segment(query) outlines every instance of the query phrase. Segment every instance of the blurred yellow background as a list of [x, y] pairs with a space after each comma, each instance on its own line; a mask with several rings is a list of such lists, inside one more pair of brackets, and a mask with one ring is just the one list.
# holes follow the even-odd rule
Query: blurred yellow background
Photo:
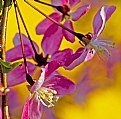
[[[112, 75], [109, 77], [107, 77], [107, 72], [106, 63], [101, 60], [100, 60], [98, 56], [96, 56], [90, 61], [82, 64], [71, 71], [66, 71], [62, 68], [58, 69], [62, 74], [63, 75], [70, 78], [71, 79], [76, 83], [77, 83], [82, 80], [83, 80], [84, 73], [83, 71], [85, 67], [90, 67], [91, 72], [90, 70], [88, 74], [86, 75], [90, 75], [90, 79], [89, 83], [92, 87], [99, 86], [88, 92], [80, 98], [81, 100], [78, 102], [75, 101], [74, 97], [78, 95], [81, 96], [86, 85], [81, 85], [85, 87], [81, 87], [81, 92], [79, 91], [76, 95], [76, 91], [74, 94], [63, 97], [59, 100], [54, 109], [54, 113], [57, 119], [121, 119], [121, 64], [121, 21], [121, 0], [91, 0], [90, 1], [92, 1], [92, 7], [86, 15], [85, 15], [76, 22], [74, 24], [75, 31], [85, 34], [89, 32], [93, 32], [92, 26], [92, 22], [95, 15], [99, 8], [103, 5], [114, 5], [116, 6], [116, 10], [109, 20], [106, 24], [106, 26], [102, 34], [101, 35], [102, 38], [109, 39], [116, 43], [116, 48], [114, 48], [114, 50], [118, 47], [119, 54], [117, 54], [118, 56], [113, 57], [114, 59], [118, 57], [120, 61], [120, 63], [112, 62], [114, 64], [112, 68], [108, 73]], [[35, 29], [38, 23], [44, 19], [44, 17], [25, 3], [23, 0], [18, 0], [18, 3], [30, 34], [32, 39], [40, 45], [41, 40], [43, 36], [41, 35], [36, 35]], [[18, 32], [16, 20], [14, 9], [13, 5], [9, 12], [7, 30], [7, 50], [8, 50], [13, 47], [13, 39], [16, 33]], [[20, 109], [22, 109], [24, 103], [29, 92], [28, 91], [26, 87], [26, 83], [13, 87], [13, 89], [17, 90], [22, 103]], [[36, 3], [32, 1], [32, 3], [40, 9], [45, 13], [49, 15], [50, 14], [54, 11], [53, 8]], [[74, 49], [75, 50], [78, 46], [79, 48], [78, 40], [76, 43], [72, 44], [64, 40], [61, 46], [61, 49], [68, 47], [70, 47]], [[12, 119], [18, 119], [22, 118], [20, 117], [22, 110], [18, 111], [20, 112], [15, 112], [15, 115], [12, 116]], [[90, 2], [88, 1], [90, 0], [82, 0], [81, 5], [85, 4]], [[21, 23], [22, 32], [26, 35], [25, 31], [22, 24]], [[50, 3], [50, 0], [46, 0], [46, 2]], [[108, 60], [110, 61], [110, 57]], [[41, 48], [40, 51], [41, 53]], [[18, 108], [17, 106], [16, 109]]]

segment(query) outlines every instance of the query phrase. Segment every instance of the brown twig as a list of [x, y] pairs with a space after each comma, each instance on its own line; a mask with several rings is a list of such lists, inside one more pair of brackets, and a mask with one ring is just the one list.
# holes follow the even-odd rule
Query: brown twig
[[[0, 30], [0, 58], [2, 58], [4, 62], [5, 60], [6, 62], [6, 32], [7, 24], [8, 14], [10, 1], [8, 0], [4, 0], [4, 4], [1, 18], [1, 23], [0, 27], [1, 25]], [[8, 95], [6, 94], [7, 95], [3, 95], [2, 98], [2, 119], [10, 119], [8, 108]], [[7, 80], [5, 72], [4, 75], [1, 70], [0, 72], [1, 82], [5, 89], [6, 87], [7, 89]]]

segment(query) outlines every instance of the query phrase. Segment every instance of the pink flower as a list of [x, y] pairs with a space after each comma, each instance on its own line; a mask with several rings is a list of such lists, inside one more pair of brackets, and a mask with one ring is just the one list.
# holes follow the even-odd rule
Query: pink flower
[[62, 76], [58, 74], [53, 73], [50, 77], [45, 77], [45, 69], [42, 69], [42, 72], [40, 77], [39, 80], [38, 79], [30, 89], [30, 94], [27, 99], [25, 104], [24, 107], [22, 115], [22, 119], [40, 119], [42, 115], [43, 106], [47, 107], [50, 108], [48, 107], [53, 107], [55, 103], [59, 98], [60, 97], [63, 95], [72, 93], [75, 89], [75, 84], [71, 81], [65, 77]]
[[[48, 41], [46, 41], [46, 40], [42, 42], [42, 46], [44, 53], [37, 56], [37, 59], [35, 59], [37, 63], [38, 66], [46, 65], [46, 76], [48, 76], [58, 68], [60, 67], [64, 67], [70, 65], [73, 60], [74, 60], [80, 56], [83, 52], [83, 48], [79, 48], [74, 54], [72, 50], [68, 48], [60, 51], [59, 48], [57, 44], [57, 40], [54, 40], [54, 39], [50, 42], [49, 42], [52, 37], [49, 37]], [[24, 66], [22, 66], [14, 69], [13, 71], [9, 72], [7, 76], [8, 80], [8, 84], [9, 86], [13, 86], [21, 83], [26, 81], [25, 78], [26, 78], [26, 74], [24, 68]], [[14, 43], [15, 47], [7, 51], [6, 56], [7, 61], [13, 61], [17, 60], [22, 59], [21, 47], [19, 39], [19, 34], [16, 34], [15, 38], [14, 39]], [[28, 58], [32, 60], [35, 54], [34, 53], [31, 45], [28, 38], [24, 35], [22, 35], [24, 43], [25, 51], [26, 58]], [[27, 62], [28, 67], [29, 71], [29, 74], [32, 76], [37, 67], [36, 65], [28, 61]], [[38, 55], [39, 49], [39, 48], [35, 42], [33, 42], [37, 51]]]
[[[88, 11], [90, 7], [90, 5], [85, 5], [80, 7], [73, 12], [72, 9], [72, 8], [80, 2], [80, 0], [52, 0], [52, 4], [56, 6], [57, 6], [57, 10], [49, 16], [58, 22], [64, 21], [64, 26], [65, 26], [71, 30], [74, 30], [73, 26], [72, 21], [76, 21]], [[63, 40], [62, 39], [62, 35], [63, 36], [69, 41], [72, 42], [76, 41], [74, 39], [74, 35], [63, 29], [58, 26], [46, 18], [47, 19], [45, 19], [37, 25], [36, 29], [36, 33], [39, 34], [44, 34], [44, 39], [48, 40], [47, 39], [48, 37], [48, 33], [49, 35], [53, 35], [53, 37], [59, 41]], [[48, 31], [45, 35], [45, 30], [46, 32], [48, 29]], [[61, 37], [58, 38], [59, 34]], [[58, 31], [58, 33], [55, 32]]]
[[110, 47], [114, 47], [114, 43], [112, 41], [102, 40], [97, 40], [99, 36], [103, 30], [105, 26], [106, 21], [107, 21], [115, 10], [117, 8], [114, 6], [103, 6], [98, 12], [95, 17], [93, 22], [93, 26], [94, 32], [91, 38], [91, 39], [86, 38], [91, 41], [87, 44], [87, 48], [89, 48], [88, 54], [86, 58], [85, 61], [90, 59], [92, 56], [88, 56], [88, 55], [92, 54], [93, 56], [93, 51], [97, 53], [100, 57], [101, 54], [104, 58], [105, 57], [103, 53], [106, 52], [109, 54], [107, 55], [111, 55], [111, 54], [108, 50], [107, 48]]
[[112, 55], [111, 54], [108, 50], [107, 48], [110, 47], [114, 47], [114, 43], [112, 41], [102, 40], [97, 40], [99, 36], [103, 30], [105, 26], [106, 21], [110, 18], [113, 12], [115, 11], [116, 7], [114, 6], [103, 6], [97, 13], [94, 18], [93, 23], [93, 27], [94, 31], [93, 35], [92, 33], [89, 33], [83, 37], [83, 40], [85, 45], [85, 49], [83, 53], [76, 59], [67, 67], [66, 68], [66, 69], [70, 69], [70, 70], [74, 68], [78, 65], [84, 61], [88, 61], [89, 60], [94, 56], [95, 52], [101, 57], [101, 56], [105, 58], [105, 55], [102, 53], [106, 52], [108, 55]]

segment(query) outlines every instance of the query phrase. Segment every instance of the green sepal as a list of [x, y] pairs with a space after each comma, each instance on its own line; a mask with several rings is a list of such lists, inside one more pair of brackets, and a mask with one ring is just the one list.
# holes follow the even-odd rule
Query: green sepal
[[3, 73], [7, 73], [14, 69], [18, 66], [21, 65], [21, 62], [4, 62], [0, 57], [0, 63], [2, 70]]

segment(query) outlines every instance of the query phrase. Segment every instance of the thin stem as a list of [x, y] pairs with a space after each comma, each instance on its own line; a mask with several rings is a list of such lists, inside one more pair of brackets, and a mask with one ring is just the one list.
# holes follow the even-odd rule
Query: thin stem
[[32, 40], [29, 33], [23, 18], [20, 10], [18, 4], [16, 0], [15, 5], [17, 8], [19, 14], [24, 27], [27, 34], [30, 42], [34, 51], [35, 54], [37, 54], [37, 52], [35, 48]]
[[22, 50], [22, 51], [24, 62], [25, 67], [26, 79], [29, 84], [32, 85], [34, 84], [34, 82], [29, 74], [28, 70], [27, 63], [24, 51], [24, 45], [22, 37], [22, 35], [19, 22], [17, 9], [16, 5], [16, 1], [14, 0], [14, 5], [16, 17], [18, 27], [20, 39]]
[[25, 69], [26, 74], [28, 74], [27, 62], [25, 57], [24, 48], [24, 44], [22, 39], [22, 35], [21, 31], [18, 17], [17, 8], [15, 4], [15, 3], [14, 1], [14, 5], [16, 17], [18, 27], [20, 39], [22, 50], [23, 57], [24, 61]]
[[[2, 60], [5, 61], [6, 61], [6, 32], [7, 24], [8, 14], [10, 2], [9, 0], [4, 0], [4, 4], [1, 18], [0, 31], [0, 58], [4, 59]], [[8, 95], [6, 94], [7, 95], [3, 95], [2, 98], [2, 119], [8, 119], [10, 118], [8, 108]], [[2, 71], [0, 71], [1, 75], [0, 73], [1, 81], [1, 82], [6, 89], [7, 87], [7, 80], [6, 73], [2, 73]]]
[[57, 8], [57, 6], [44, 2], [43, 2], [39, 0], [33, 0], [36, 2], [49, 6], [56, 8]]
[[34, 9], [40, 13], [54, 23], [66, 30], [74, 35], [78, 38], [80, 39], [78, 40], [82, 40], [80, 41], [84, 42], [83, 39], [83, 37], [85, 37], [83, 34], [77, 33], [71, 30], [60, 23], [59, 23], [50, 17], [48, 16], [44, 13], [34, 6], [29, 2], [27, 0], [23, 0]]

